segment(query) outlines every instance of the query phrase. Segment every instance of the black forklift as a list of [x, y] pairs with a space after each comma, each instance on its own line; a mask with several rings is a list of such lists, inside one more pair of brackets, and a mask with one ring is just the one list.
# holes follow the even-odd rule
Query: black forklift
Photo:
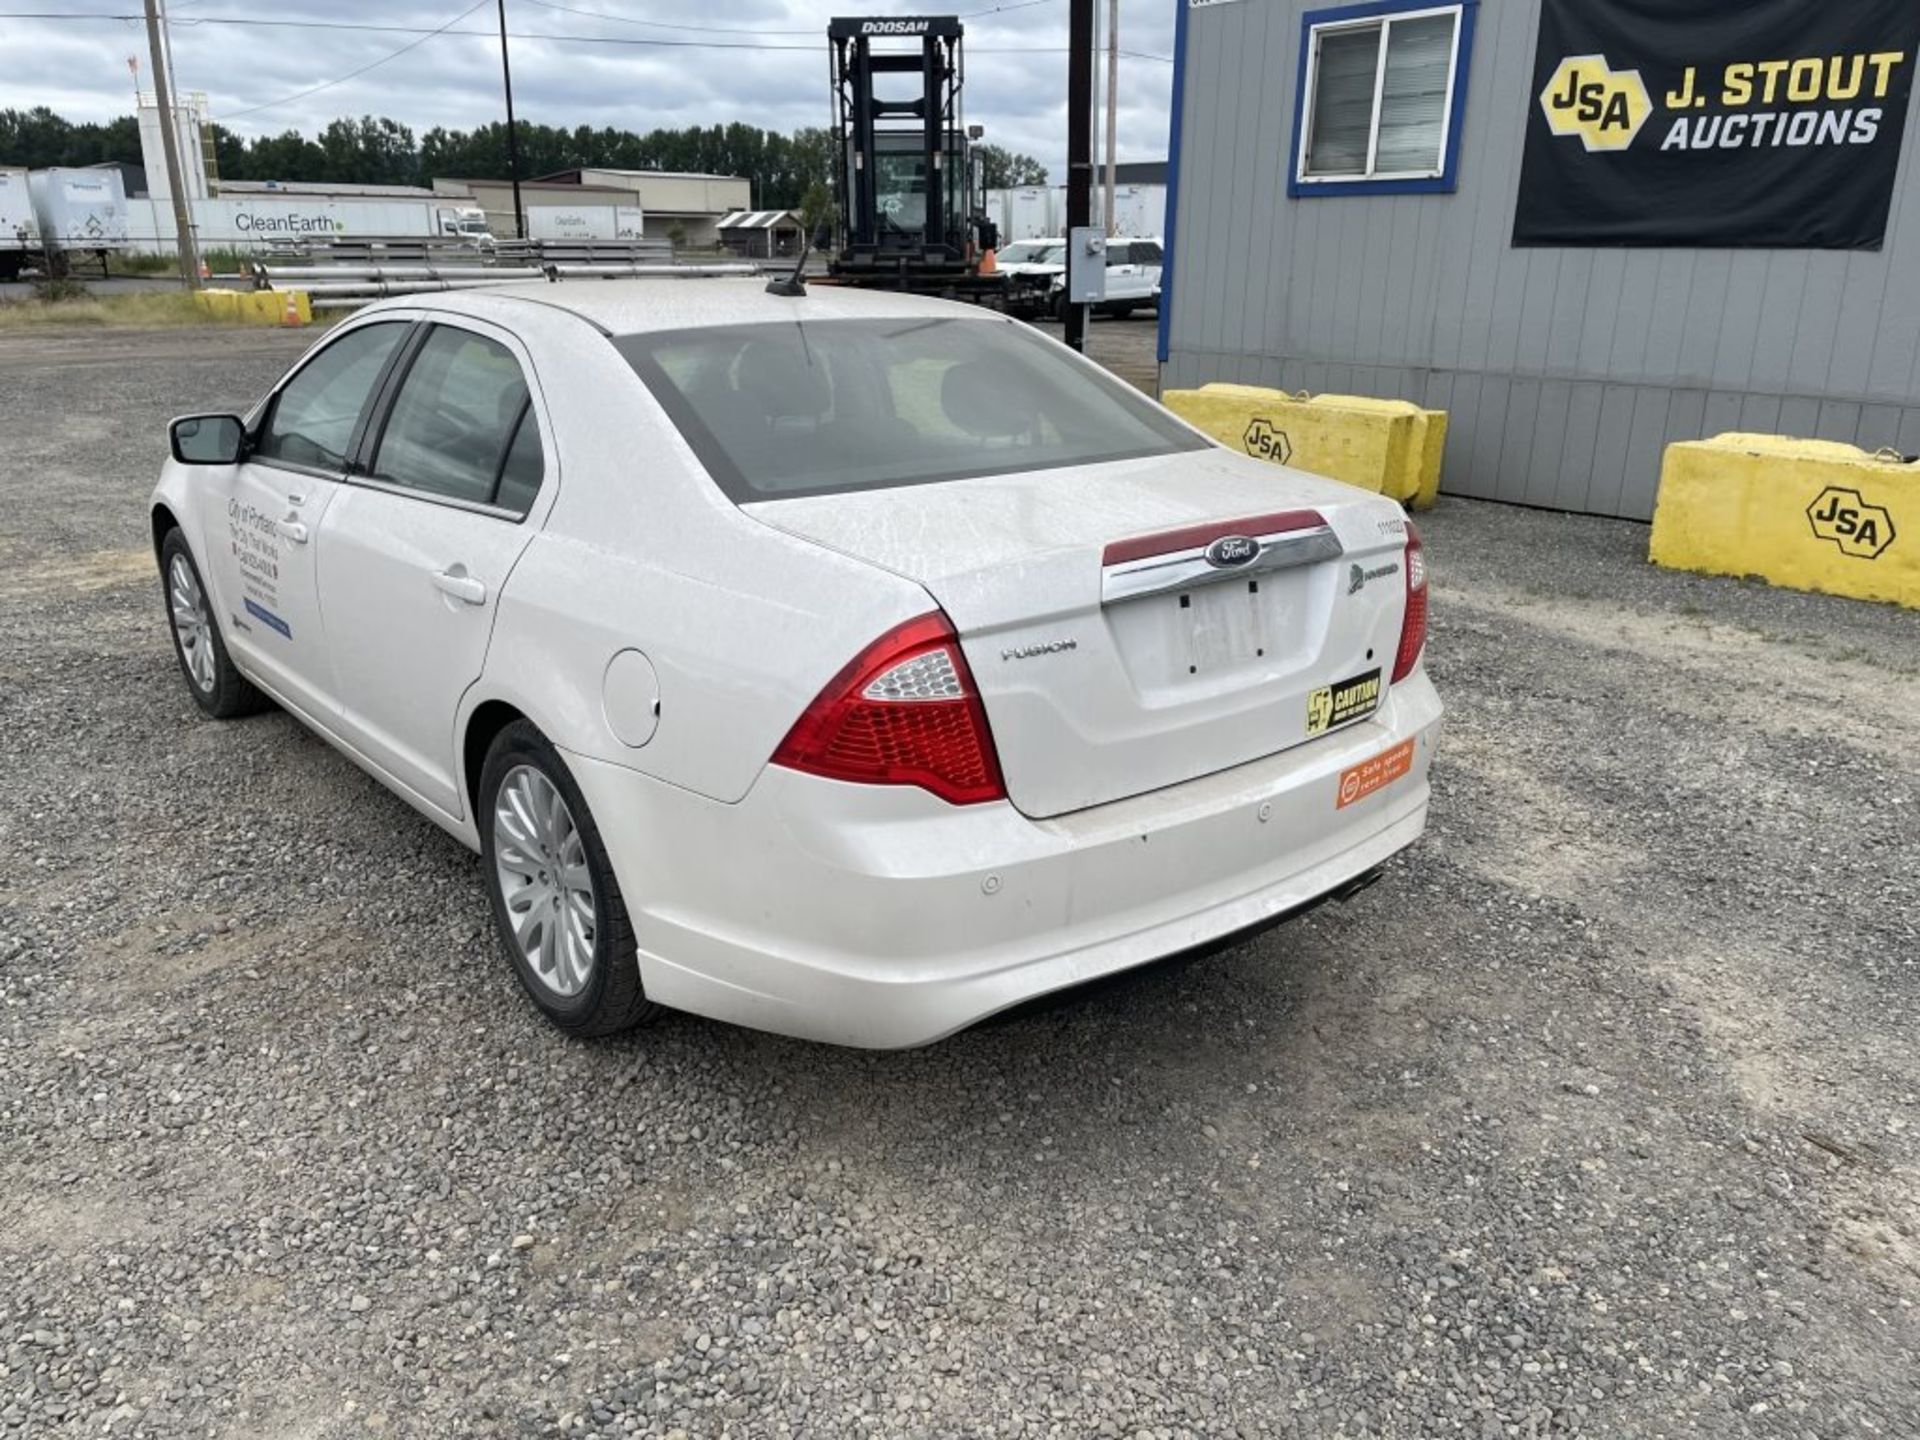
[[993, 271], [989, 257], [998, 244], [997, 227], [986, 213], [982, 169], [962, 113], [964, 26], [956, 16], [836, 18], [829, 25], [837, 228], [827, 270], [833, 283], [897, 290], [1004, 305], [1010, 289], [1009, 277]]

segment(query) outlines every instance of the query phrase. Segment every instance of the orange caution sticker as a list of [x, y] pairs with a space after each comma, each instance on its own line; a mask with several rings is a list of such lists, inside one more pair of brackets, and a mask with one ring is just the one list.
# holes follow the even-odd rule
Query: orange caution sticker
[[1336, 808], [1344, 808], [1370, 795], [1408, 774], [1412, 769], [1415, 744], [1414, 738], [1408, 738], [1391, 749], [1343, 771], [1339, 778]]

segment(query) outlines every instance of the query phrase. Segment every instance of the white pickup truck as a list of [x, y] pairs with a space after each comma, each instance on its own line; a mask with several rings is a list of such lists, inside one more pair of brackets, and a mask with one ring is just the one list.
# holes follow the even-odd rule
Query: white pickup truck
[[[1107, 239], [1106, 299], [1097, 309], [1123, 318], [1142, 308], [1158, 308], [1163, 250], [1157, 237], [1115, 237]], [[1025, 289], [1037, 307], [1056, 318], [1064, 318], [1067, 303], [1065, 286], [1066, 241], [1058, 236], [1013, 242], [996, 254], [997, 267], [1003, 273], [1028, 279]]]

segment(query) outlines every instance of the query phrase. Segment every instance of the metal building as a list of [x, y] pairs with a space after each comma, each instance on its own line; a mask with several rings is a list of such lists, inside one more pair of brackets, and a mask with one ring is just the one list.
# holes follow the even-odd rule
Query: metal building
[[[1774, 62], [1779, 91], [1771, 126], [1756, 112], [1722, 127], [1721, 108], [1761, 100], [1751, 67], [1721, 58], [1714, 45], [1736, 45], [1702, 24], [1721, 8], [1735, 31], [1746, 22], [1731, 1], [1677, 8], [1673, 24], [1693, 27], [1663, 55], [1625, 28], [1607, 42], [1617, 76], [1597, 54], [1551, 54], [1562, 25], [1633, 0], [1466, 0], [1329, 6], [1319, 0], [1178, 0], [1167, 303], [1159, 333], [1163, 385], [1185, 387], [1217, 381], [1403, 398], [1451, 412], [1443, 487], [1452, 493], [1640, 519], [1651, 515], [1664, 445], [1733, 429], [1824, 438], [1920, 453], [1920, 184], [1915, 181], [1917, 108], [1906, 103], [1916, 51], [1899, 8], [1852, 0], [1741, 0], [1760, 19], [1806, 30], [1803, 60]], [[1647, 171], [1685, 173], [1666, 155], [1701, 148], [1702, 177], [1760, 164], [1795, 173], [1828, 163], [1821, 122], [1794, 119], [1801, 100], [1865, 137], [1870, 103], [1883, 131], [1873, 148], [1836, 157], [1861, 172], [1883, 158], [1891, 193], [1881, 248], [1796, 248], [1776, 195], [1749, 196], [1753, 220], [1719, 246], [1649, 243], [1659, 224], [1605, 244], [1515, 244], [1530, 145], [1563, 146], [1569, 168], [1629, 149]], [[1896, 36], [1834, 41], [1820, 27], [1866, 23], [1869, 10]], [[1584, 139], [1573, 110], [1594, 73], [1603, 80]], [[1869, 60], [1842, 69], [1842, 41]], [[1683, 192], [1661, 200], [1670, 209], [1693, 202]]]

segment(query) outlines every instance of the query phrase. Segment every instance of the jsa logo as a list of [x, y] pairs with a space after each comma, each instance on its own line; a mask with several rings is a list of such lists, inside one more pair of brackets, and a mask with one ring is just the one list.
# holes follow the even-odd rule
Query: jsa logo
[[1563, 58], [1539, 98], [1551, 132], [1560, 137], [1578, 137], [1589, 152], [1624, 150], [1630, 145], [1651, 114], [1652, 104], [1638, 70], [1613, 71], [1602, 54]]
[[1815, 498], [1807, 511], [1814, 535], [1837, 545], [1844, 553], [1858, 558], [1877, 559], [1897, 537], [1887, 508], [1868, 501], [1856, 490], [1830, 486]]

